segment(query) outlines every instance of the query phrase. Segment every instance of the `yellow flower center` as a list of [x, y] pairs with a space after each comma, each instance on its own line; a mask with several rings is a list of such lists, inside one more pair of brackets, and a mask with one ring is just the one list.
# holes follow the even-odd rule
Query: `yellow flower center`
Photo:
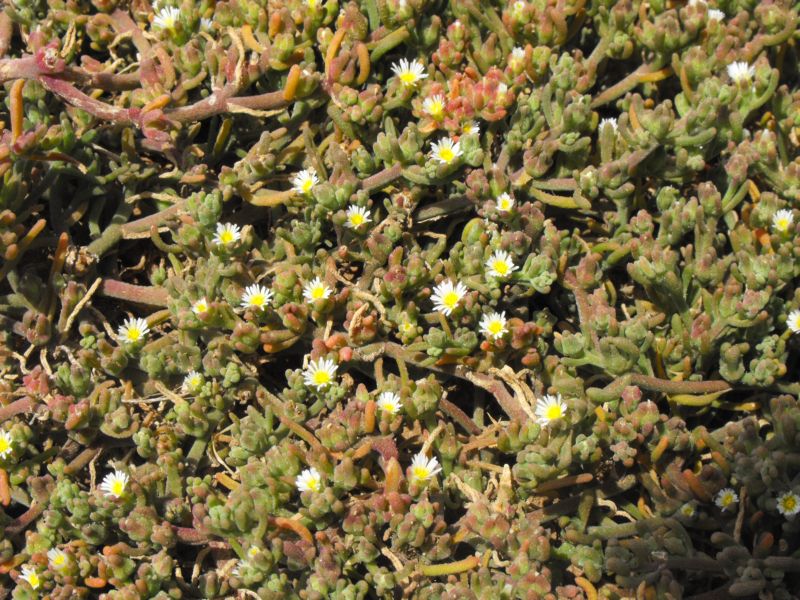
[[313, 186], [313, 181], [311, 178], [307, 178], [302, 182], [301, 187], [304, 193], [308, 194], [311, 190]]
[[800, 329], [800, 315], [799, 315], [795, 318], [794, 323], [794, 327], [798, 329]]
[[307, 3], [308, 7], [313, 10], [314, 9], [317, 7], [317, 0], [308, 0]]
[[37, 573], [31, 573], [27, 578], [27, 580], [31, 587], [35, 589], [39, 587], [40, 585], [40, 580]]
[[194, 307], [195, 311], [199, 313], [206, 312], [208, 309], [207, 303], [201, 301], [196, 303]]
[[322, 385], [330, 383], [331, 379], [330, 375], [327, 371], [323, 370], [317, 370], [313, 376], [313, 380], [316, 385]]
[[307, 479], [306, 483], [309, 489], [315, 491], [319, 491], [321, 486], [320, 479], [314, 476], [312, 476]]
[[402, 83], [406, 85], [410, 85], [415, 83], [417, 79], [415, 72], [407, 71], [400, 74], [399, 77]]
[[193, 376], [189, 381], [190, 386], [194, 388], [196, 388], [200, 386], [202, 382], [200, 376]]
[[447, 162], [452, 161], [455, 155], [452, 149], [448, 147], [444, 147], [439, 149], [439, 156], [442, 161]]
[[789, 219], [783, 217], [776, 219], [776, 229], [781, 232], [786, 232], [790, 226]]
[[219, 238], [221, 243], [226, 245], [234, 241], [234, 236], [232, 231], [226, 229], [221, 232]]
[[691, 516], [695, 513], [693, 507], [687, 505], [682, 508], [682, 513], [686, 516]]
[[116, 480], [111, 484], [110, 489], [112, 494], [118, 497], [121, 496], [124, 491], [124, 482], [120, 480]]
[[545, 417], [549, 420], [553, 420], [558, 419], [562, 417], [562, 410], [560, 404], [552, 404], [546, 408], [545, 413]]
[[324, 298], [325, 290], [323, 286], [315, 286], [311, 291], [311, 297], [316, 300], [316, 299], [320, 299]]
[[442, 298], [442, 304], [449, 308], [454, 308], [457, 304], [459, 300], [459, 295], [454, 291], [450, 291], [445, 294]]
[[493, 263], [493, 267], [494, 271], [501, 275], [506, 275], [509, 270], [509, 265], [503, 260], [495, 260]]
[[141, 330], [137, 327], [130, 327], [127, 331], [126, 338], [130, 341], [138, 341], [142, 336]]
[[353, 213], [350, 217], [350, 223], [354, 226], [359, 226], [363, 224], [364, 222], [364, 218], [362, 214], [358, 213]]
[[11, 446], [9, 442], [4, 436], [0, 436], [0, 454], [4, 453], [10, 450]]
[[472, 125], [468, 123], [463, 126], [462, 131], [465, 135], [467, 135], [471, 134], [473, 130], [473, 126]]
[[726, 507], [733, 503], [733, 496], [729, 493], [724, 495], [721, 499], [721, 506]]
[[54, 566], [59, 567], [64, 565], [65, 561], [65, 556], [62, 554], [56, 554], [53, 559], [52, 561]]
[[503, 325], [500, 321], [496, 320], [490, 322], [487, 327], [487, 329], [491, 334], [496, 336], [503, 332]]
[[427, 467], [423, 466], [413, 466], [412, 469], [412, 474], [413, 478], [420, 480], [424, 480], [429, 479], [430, 473]]
[[252, 306], [259, 307], [263, 306], [267, 302], [263, 294], [254, 294], [251, 298], [250, 303]]
[[791, 495], [782, 499], [782, 505], [785, 511], [793, 511], [797, 506], [797, 498]]
[[248, 550], [248, 556], [252, 558], [258, 555], [259, 553], [259, 549], [254, 547], [253, 547]]
[[429, 104], [428, 111], [431, 116], [438, 116], [442, 113], [444, 108], [443, 104], [439, 101], [434, 101]]

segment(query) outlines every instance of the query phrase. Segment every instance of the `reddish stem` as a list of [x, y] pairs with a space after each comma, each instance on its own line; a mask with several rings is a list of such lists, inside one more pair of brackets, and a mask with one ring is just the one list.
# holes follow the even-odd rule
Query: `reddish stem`
[[169, 297], [168, 293], [164, 288], [156, 287], [135, 285], [112, 279], [104, 279], [98, 291], [100, 295], [132, 302], [154, 306], [165, 307]]
[[17, 400], [8, 405], [0, 407], [0, 422], [6, 421], [16, 415], [27, 412], [31, 412], [33, 408], [33, 401], [30, 397], [27, 397]]

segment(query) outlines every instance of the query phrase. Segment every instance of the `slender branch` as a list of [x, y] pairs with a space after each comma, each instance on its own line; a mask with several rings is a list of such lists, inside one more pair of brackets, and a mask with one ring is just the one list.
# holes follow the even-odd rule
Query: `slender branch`
[[112, 298], [154, 306], [163, 307], [167, 305], [167, 301], [169, 297], [168, 293], [164, 288], [156, 287], [135, 285], [112, 279], [104, 279], [98, 291], [100, 295]]
[[33, 400], [29, 397], [25, 397], [5, 406], [0, 407], [0, 422], [4, 422], [16, 415], [32, 411], [33, 407]]

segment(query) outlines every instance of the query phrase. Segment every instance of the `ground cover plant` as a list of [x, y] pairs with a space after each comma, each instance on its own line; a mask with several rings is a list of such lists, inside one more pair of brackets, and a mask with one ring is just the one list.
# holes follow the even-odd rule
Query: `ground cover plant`
[[800, 200], [799, 5], [783, 0], [600, 1], [570, 0], [234, 0], [228, 1], [6, 0], [0, 13], [0, 520], [0, 598], [268, 598], [483, 598], [793, 598], [800, 583], [800, 417], [797, 211]]

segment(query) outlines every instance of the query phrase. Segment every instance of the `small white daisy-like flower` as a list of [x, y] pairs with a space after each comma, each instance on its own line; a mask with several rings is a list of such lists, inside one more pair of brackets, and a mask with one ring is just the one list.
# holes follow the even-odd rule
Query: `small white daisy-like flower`
[[115, 471], [106, 475], [99, 487], [107, 496], [112, 496], [116, 498], [120, 498], [124, 492], [129, 479], [129, 476], [125, 473], [115, 468]]
[[322, 281], [320, 277], [316, 277], [315, 279], [305, 285], [303, 291], [303, 295], [306, 300], [310, 302], [313, 302], [317, 300], [327, 299], [332, 293], [331, 289]]
[[739, 498], [736, 492], [731, 488], [724, 488], [719, 491], [715, 497], [715, 504], [722, 509], [726, 510], [739, 501]]
[[452, 281], [448, 280], [444, 280], [434, 288], [431, 300], [433, 301], [435, 310], [439, 311], [449, 316], [453, 310], [464, 296], [468, 290], [461, 281], [454, 285]]
[[31, 588], [35, 590], [39, 588], [41, 584], [41, 581], [36, 571], [31, 567], [26, 565], [21, 568], [21, 579], [29, 584]]
[[261, 549], [256, 546], [252, 546], [247, 550], [247, 554], [248, 558], [254, 558], [260, 554], [261, 550]]
[[616, 118], [604, 118], [600, 121], [599, 128], [601, 131], [605, 125], [610, 125], [616, 132], [618, 128], [618, 123]]
[[716, 9], [709, 9], [707, 13], [709, 21], [723, 21], [726, 15], [723, 11]]
[[238, 225], [230, 223], [217, 223], [216, 233], [212, 241], [214, 244], [222, 246], [227, 246], [237, 242], [241, 239], [241, 231]]
[[678, 510], [682, 515], [687, 518], [692, 518], [696, 515], [696, 510], [695, 506], [691, 503], [686, 503]]
[[4, 459], [11, 453], [13, 445], [13, 439], [10, 434], [6, 431], [0, 431], [0, 459]]
[[398, 77], [403, 85], [407, 87], [413, 87], [421, 80], [427, 78], [424, 66], [420, 61], [416, 60], [409, 61], [406, 59], [400, 59], [399, 63], [394, 63], [391, 68], [393, 73]]
[[501, 279], [509, 277], [518, 268], [514, 263], [509, 253], [502, 250], [497, 250], [490, 256], [485, 265], [488, 270], [487, 273], [490, 277]]
[[521, 19], [523, 15], [524, 11], [526, 7], [526, 3], [521, 0], [517, 0], [512, 4], [511, 9], [511, 13], [513, 17], [517, 19]]
[[196, 314], [200, 314], [205, 313], [209, 310], [209, 306], [206, 298], [204, 297], [193, 303], [192, 307], [192, 311]]
[[794, 310], [789, 313], [787, 320], [787, 325], [792, 332], [796, 333], [800, 332], [800, 310]]
[[47, 557], [50, 565], [57, 570], [63, 570], [67, 566], [68, 560], [68, 556], [63, 550], [56, 548], [51, 548], [47, 553]]
[[366, 208], [352, 205], [346, 210], [346, 226], [352, 229], [356, 229], [365, 224], [372, 221]]
[[502, 192], [496, 199], [496, 207], [498, 211], [503, 212], [507, 212], [511, 211], [514, 205], [515, 201], [507, 192]]
[[478, 135], [480, 132], [480, 126], [476, 121], [472, 120], [463, 124], [461, 130], [462, 135]]
[[505, 317], [505, 311], [499, 313], [497, 312], [486, 314], [482, 317], [480, 324], [480, 330], [483, 335], [490, 339], [497, 339], [503, 336], [507, 331], [507, 320]]
[[320, 182], [316, 172], [312, 167], [301, 171], [294, 175], [291, 181], [295, 192], [302, 195], [309, 195], [314, 187]]
[[427, 98], [423, 101], [422, 108], [428, 115], [435, 119], [439, 119], [443, 116], [445, 107], [445, 100], [443, 96], [438, 94]]
[[331, 358], [321, 358], [316, 361], [310, 361], [304, 373], [304, 381], [307, 386], [312, 386], [321, 389], [329, 385], [333, 382], [338, 367]]
[[162, 7], [155, 15], [152, 22], [153, 27], [160, 29], [167, 29], [171, 30], [174, 29], [180, 17], [180, 10], [175, 7]]
[[410, 467], [411, 473], [411, 477], [413, 481], [428, 481], [437, 475], [441, 470], [437, 458], [433, 457], [429, 459], [422, 453], [419, 453], [414, 456]]
[[777, 498], [777, 510], [785, 517], [791, 517], [800, 512], [800, 497], [796, 494], [790, 491], [788, 491]]
[[201, 18], [199, 22], [200, 28], [202, 30], [207, 31], [211, 31], [213, 27], [213, 20], [209, 18]]
[[787, 233], [793, 224], [794, 218], [793, 212], [790, 210], [783, 209], [778, 211], [773, 215], [772, 222], [772, 226], [774, 230], [780, 233]]
[[149, 328], [146, 320], [141, 318], [129, 318], [118, 328], [118, 336], [121, 341], [125, 343], [135, 343], [144, 340], [149, 331]]
[[525, 50], [520, 47], [515, 47], [512, 51], [509, 58], [509, 64], [513, 67], [517, 66], [524, 61], [525, 55]]
[[462, 153], [459, 142], [455, 142], [449, 136], [431, 144], [431, 157], [442, 164], [448, 164], [462, 155]]
[[264, 286], [256, 284], [254, 284], [247, 287], [242, 295], [241, 304], [242, 308], [253, 308], [261, 310], [264, 310], [271, 301], [273, 296], [273, 292]]
[[535, 410], [536, 415], [542, 422], [546, 424], [564, 417], [567, 410], [567, 406], [562, 400], [560, 394], [555, 395], [557, 396], [546, 395], [541, 399], [537, 399]]
[[755, 68], [744, 61], [736, 61], [727, 66], [727, 72], [730, 78], [736, 83], [740, 83], [750, 81], [753, 77], [755, 73]]
[[299, 474], [296, 479], [296, 486], [300, 492], [320, 492], [322, 489], [322, 485], [321, 476], [317, 469], [313, 467], [306, 469]]
[[203, 386], [204, 382], [204, 378], [202, 374], [192, 369], [186, 376], [182, 384], [182, 390], [185, 392], [196, 392]]
[[393, 392], [384, 392], [379, 395], [377, 405], [381, 410], [390, 414], [391, 415], [395, 415], [400, 411], [402, 404], [399, 395]]

